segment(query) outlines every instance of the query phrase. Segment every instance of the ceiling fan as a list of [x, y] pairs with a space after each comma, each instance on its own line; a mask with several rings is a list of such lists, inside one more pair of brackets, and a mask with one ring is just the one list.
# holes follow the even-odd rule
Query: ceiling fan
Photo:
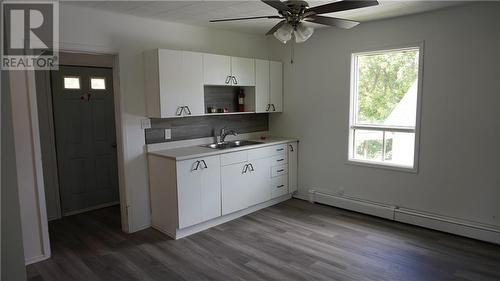
[[356, 9], [378, 5], [378, 1], [374, 0], [362, 1], [352, 1], [344, 0], [314, 7], [310, 7], [306, 1], [296, 0], [290, 0], [283, 2], [276, 0], [261, 0], [266, 4], [276, 9], [279, 15], [263, 16], [210, 20], [210, 22], [219, 22], [258, 19], [281, 19], [281, 21], [268, 31], [266, 35], [274, 35], [279, 40], [284, 43], [292, 39], [292, 34], [295, 38], [295, 42], [300, 43], [306, 41], [314, 32], [313, 28], [304, 24], [304, 22], [308, 22], [347, 29], [351, 28], [359, 24], [359, 22], [331, 17], [321, 16], [320, 14], [330, 13]]

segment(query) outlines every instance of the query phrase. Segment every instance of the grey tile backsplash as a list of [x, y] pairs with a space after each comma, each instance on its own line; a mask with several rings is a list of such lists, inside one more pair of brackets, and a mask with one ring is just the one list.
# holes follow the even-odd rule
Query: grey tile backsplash
[[[235, 130], [239, 133], [248, 133], [268, 130], [268, 113], [261, 113], [259, 114], [216, 115], [212, 116], [185, 117], [161, 119], [151, 119], [151, 128], [145, 130], [145, 140], [147, 145], [148, 144], [200, 138], [209, 137], [217, 135], [222, 127], [226, 127]], [[171, 140], [165, 140], [164, 129], [171, 129]]]

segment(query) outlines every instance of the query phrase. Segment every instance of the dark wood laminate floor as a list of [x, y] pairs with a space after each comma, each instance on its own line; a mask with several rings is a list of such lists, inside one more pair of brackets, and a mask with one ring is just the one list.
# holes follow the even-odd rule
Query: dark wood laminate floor
[[69, 217], [49, 223], [52, 246], [52, 259], [27, 266], [29, 281], [108, 280], [342, 280], [421, 280], [425, 281], [438, 280], [500, 280], [500, 246], [486, 243], [325, 206], [293, 199], [180, 240], [175, 241], [155, 230], [149, 229], [132, 234], [125, 234], [120, 231], [119, 209], [114, 207]]

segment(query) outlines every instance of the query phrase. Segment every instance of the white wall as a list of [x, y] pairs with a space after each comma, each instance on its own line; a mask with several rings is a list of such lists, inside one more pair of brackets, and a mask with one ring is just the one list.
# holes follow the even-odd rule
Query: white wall
[[[500, 3], [491, 2], [464, 6], [423, 14], [380, 21], [364, 23], [351, 30], [325, 29], [319, 30], [306, 42], [295, 47], [295, 64], [289, 65], [290, 50], [271, 38], [273, 53], [282, 55], [285, 66], [285, 112], [280, 115], [272, 115], [270, 125], [272, 134], [299, 137], [300, 141], [299, 156], [299, 193], [306, 196], [310, 188], [332, 195], [344, 189], [345, 195], [485, 224], [500, 226], [500, 175], [498, 162], [500, 158]], [[423, 96], [419, 170], [417, 174], [356, 166], [347, 164], [350, 72], [350, 52], [425, 41], [424, 57]]]
[[124, 139], [125, 186], [127, 191], [127, 205], [129, 205], [129, 223], [130, 231], [134, 231], [150, 225], [150, 216], [147, 165], [145, 154], [144, 132], [140, 127], [140, 120], [145, 118], [143, 63], [142, 55], [143, 51], [156, 48], [166, 48], [208, 52], [247, 57], [267, 58], [267, 42], [264, 36], [238, 34], [238, 33], [201, 28], [185, 25], [152, 20], [126, 15], [104, 12], [96, 10], [68, 5], [63, 3], [60, 10], [61, 49], [114, 52], [119, 54], [120, 93], [122, 97], [122, 119]]

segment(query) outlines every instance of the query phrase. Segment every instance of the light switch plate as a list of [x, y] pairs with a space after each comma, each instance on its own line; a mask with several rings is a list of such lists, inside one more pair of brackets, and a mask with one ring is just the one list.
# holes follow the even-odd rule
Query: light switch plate
[[150, 129], [151, 127], [151, 120], [149, 119], [142, 119], [141, 122], [141, 128], [144, 129]]
[[167, 140], [171, 139], [171, 129], [165, 129], [165, 140]]

